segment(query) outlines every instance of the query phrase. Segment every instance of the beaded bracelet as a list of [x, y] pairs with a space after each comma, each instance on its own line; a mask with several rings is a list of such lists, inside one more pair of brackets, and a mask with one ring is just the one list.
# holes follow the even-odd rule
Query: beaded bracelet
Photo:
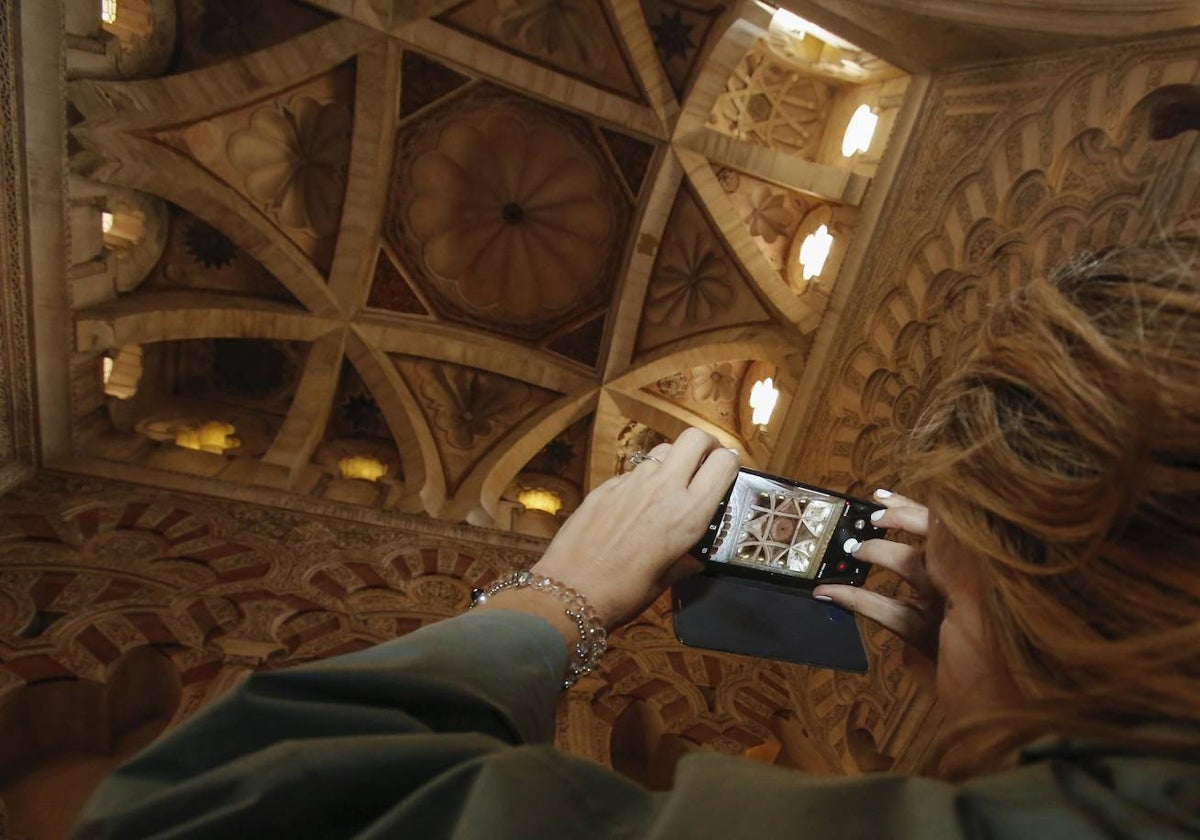
[[485, 590], [473, 589], [471, 608], [485, 604], [495, 593], [512, 588], [527, 588], [556, 595], [566, 606], [565, 613], [576, 625], [580, 640], [573, 646], [572, 655], [563, 684], [564, 689], [568, 689], [575, 684], [579, 677], [591, 672], [599, 663], [607, 649], [607, 634], [594, 610], [580, 593], [553, 579], [536, 575], [529, 570], [521, 570], [492, 584]]

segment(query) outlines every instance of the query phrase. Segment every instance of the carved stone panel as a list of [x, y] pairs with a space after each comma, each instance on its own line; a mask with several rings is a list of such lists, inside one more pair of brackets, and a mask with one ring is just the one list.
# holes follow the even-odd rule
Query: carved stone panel
[[330, 74], [302, 84], [272, 99], [191, 125], [159, 132], [158, 139], [191, 157], [243, 195], [295, 242], [324, 273], [330, 269], [333, 252], [333, 237], [339, 225], [349, 162], [355, 76], [353, 67], [342, 67]]
[[454, 101], [453, 107], [434, 107], [427, 117], [401, 131], [384, 235], [439, 310], [453, 319], [523, 338], [543, 336], [587, 311], [610, 302], [630, 211], [617, 175], [594, 134], [583, 121], [490, 88], [478, 88]]
[[637, 344], [638, 351], [652, 349], [690, 335], [727, 326], [768, 322], [770, 318], [736, 261], [689, 188], [680, 189], [666, 226], [649, 282]]

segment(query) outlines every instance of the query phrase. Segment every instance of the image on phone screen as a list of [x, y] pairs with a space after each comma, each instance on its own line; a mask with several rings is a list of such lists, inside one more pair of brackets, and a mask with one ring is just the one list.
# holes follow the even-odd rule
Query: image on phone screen
[[809, 580], [816, 577], [827, 547], [847, 504], [846, 500], [809, 488], [788, 484], [748, 472], [741, 472], [733, 488], [707, 559]]

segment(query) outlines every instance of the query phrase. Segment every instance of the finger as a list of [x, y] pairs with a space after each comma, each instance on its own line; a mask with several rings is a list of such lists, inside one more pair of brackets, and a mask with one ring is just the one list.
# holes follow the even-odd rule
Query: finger
[[682, 481], [685, 485], [690, 483], [701, 463], [708, 454], [720, 446], [719, 441], [713, 436], [695, 427], [690, 427], [680, 434], [663, 460], [663, 475]]
[[917, 505], [908, 505], [886, 508], [871, 515], [871, 522], [877, 527], [889, 529], [898, 529], [916, 536], [923, 537], [927, 535], [929, 514], [927, 507]]
[[926, 620], [916, 608], [869, 590], [847, 585], [832, 584], [815, 587], [814, 596], [826, 596], [839, 606], [876, 622], [903, 640], [914, 644], [919, 640]]
[[650, 451], [646, 453], [646, 458], [640, 466], [647, 464], [653, 465], [651, 469], [654, 470], [659, 469], [665, 461], [673, 445], [669, 442], [663, 442], [653, 447]]
[[925, 507], [922, 503], [908, 497], [892, 491], [881, 488], [874, 490], [871, 498], [877, 503], [889, 508], [896, 507]]
[[924, 564], [922, 552], [915, 548], [888, 540], [874, 539], [863, 542], [853, 555], [856, 559], [863, 560], [875, 566], [893, 571], [909, 584], [923, 598], [935, 597], [936, 593]]
[[671, 442], [663, 442], [653, 447], [647, 454], [649, 457], [656, 458], [661, 462], [665, 459], [672, 447]]
[[701, 509], [710, 515], [720, 501], [728, 491], [737, 475], [740, 459], [735, 451], [725, 448], [719, 448], [710, 452], [695, 474], [688, 488], [689, 495], [696, 507]]

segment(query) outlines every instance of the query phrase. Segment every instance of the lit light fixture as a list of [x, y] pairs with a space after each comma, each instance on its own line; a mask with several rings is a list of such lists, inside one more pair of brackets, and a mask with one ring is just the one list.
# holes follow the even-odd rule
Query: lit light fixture
[[528, 510], [539, 510], [555, 516], [563, 505], [562, 499], [554, 492], [543, 489], [529, 489], [519, 492], [518, 501]]
[[103, 384], [107, 385], [108, 384], [112, 374], [114, 365], [114, 359], [110, 356], [104, 356], [102, 364], [102, 378]]
[[764, 426], [768, 424], [779, 397], [779, 391], [773, 385], [773, 381], [770, 376], [765, 379], [758, 381], [752, 387], [749, 403], [753, 411], [752, 418], [752, 424], [759, 426]]
[[770, 2], [758, 1], [759, 6], [771, 12], [772, 16], [767, 28], [770, 32], [777, 35], [787, 35], [800, 41], [811, 35], [819, 41], [843, 50], [856, 50], [857, 48], [851, 43], [816, 24]]
[[803, 268], [803, 279], [807, 281], [820, 275], [828, 258], [834, 239], [830, 234], [826, 224], [822, 224], [804, 239], [799, 252], [799, 261]]
[[227, 450], [236, 448], [240, 446], [240, 440], [233, 436], [237, 429], [233, 425], [217, 421], [210, 421], [198, 428], [181, 429], [176, 434], [175, 442], [177, 446], [189, 449], [208, 452], [215, 454], [222, 454]]
[[388, 470], [387, 466], [376, 459], [366, 456], [356, 455], [340, 459], [337, 464], [344, 479], [360, 479], [374, 482], [386, 475]]
[[847, 126], [842, 143], [842, 155], [848, 158], [857, 153], [866, 152], [870, 147], [879, 118], [868, 105], [862, 104], [856, 109]]
[[103, 23], [110, 24], [115, 23], [117, 18], [117, 0], [101, 0], [101, 19]]
[[102, 233], [110, 233], [114, 225], [114, 215], [106, 211], [101, 212], [101, 217], [102, 225], [101, 223]]
[[785, 33], [798, 40], [803, 40], [808, 33], [810, 25], [807, 21], [795, 14], [783, 8], [775, 8], [769, 26], [770, 30], [781, 33]]

